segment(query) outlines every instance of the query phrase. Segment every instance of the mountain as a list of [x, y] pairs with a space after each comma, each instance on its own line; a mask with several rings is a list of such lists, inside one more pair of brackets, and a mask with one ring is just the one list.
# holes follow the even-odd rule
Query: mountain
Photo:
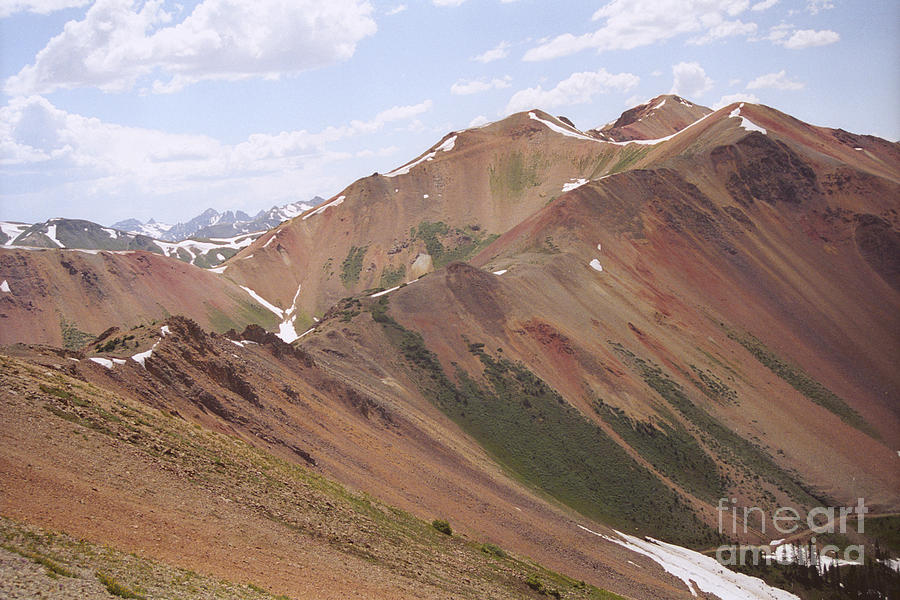
[[603, 141], [615, 141], [650, 140], [662, 138], [674, 134], [711, 113], [709, 108], [694, 104], [676, 95], [668, 94], [658, 96], [643, 104], [626, 111], [616, 120], [599, 129], [592, 129], [586, 133]]
[[[387, 173], [358, 180], [327, 201], [266, 232], [211, 273], [157, 254], [0, 249], [0, 344], [29, 343], [3, 349], [1, 447], [12, 449], [2, 471], [9, 539], [31, 540], [21, 521], [119, 548], [164, 565], [260, 583], [302, 597], [615, 597], [590, 585], [632, 598], [799, 597], [726, 569], [710, 557], [722, 543], [770, 547], [779, 534], [768, 517], [788, 507], [805, 520], [825, 507], [867, 504], [866, 531], [847, 531], [835, 544], [871, 544], [895, 523], [900, 501], [896, 451], [900, 444], [899, 378], [893, 363], [900, 329], [900, 144], [807, 124], [766, 106], [738, 103], [714, 111], [674, 96], [661, 96], [598, 129], [579, 130], [570, 120], [533, 109], [478, 128], [449, 133], [415, 159]], [[796, 569], [757, 569], [743, 570], [802, 595], [814, 593]], [[871, 585], [896, 585], [898, 574], [871, 561], [868, 567], [841, 566], [844, 582], [871, 567]], [[753, 515], [745, 528], [722, 520], [722, 500]], [[814, 543], [804, 527], [783, 543]]]
[[215, 267], [257, 238], [260, 233], [239, 235], [231, 238], [205, 239], [188, 239], [173, 243], [151, 238], [141, 234], [130, 233], [105, 227], [86, 220], [54, 218], [45, 222], [32, 225], [0, 222], [0, 231], [9, 232], [2, 247], [39, 248], [61, 248], [75, 250], [95, 251], [100, 250], [119, 252], [140, 250], [170, 256], [203, 268]]
[[295, 217], [318, 204], [324, 200], [318, 196], [307, 202], [297, 202], [273, 207], [266, 211], [261, 211], [252, 217], [241, 211], [226, 211], [222, 213], [210, 208], [188, 222], [171, 225], [157, 223], [152, 219], [145, 224], [136, 219], [128, 219], [113, 224], [112, 228], [135, 234], [143, 235], [171, 242], [178, 242], [193, 238], [232, 238], [246, 234], [265, 231]]

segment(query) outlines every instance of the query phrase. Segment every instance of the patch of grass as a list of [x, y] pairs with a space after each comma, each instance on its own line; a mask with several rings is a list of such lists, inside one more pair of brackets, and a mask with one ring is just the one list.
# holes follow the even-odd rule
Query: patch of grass
[[79, 350], [85, 346], [94, 339], [94, 335], [79, 330], [75, 324], [60, 317], [60, 326], [64, 347], [69, 350]]
[[361, 272], [364, 258], [369, 246], [364, 246], [360, 247], [352, 246], [349, 251], [347, 256], [342, 263], [341, 268], [341, 280], [347, 288], [356, 284], [359, 280], [359, 276]]
[[759, 340], [749, 333], [739, 334], [726, 328], [726, 332], [729, 338], [739, 343], [746, 349], [762, 364], [810, 400], [832, 412], [848, 424], [874, 438], [878, 438], [877, 432], [854, 410], [841, 398], [804, 372], [802, 369], [782, 359], [770, 350]]
[[498, 234], [485, 234], [478, 225], [470, 225], [463, 229], [452, 229], [444, 223], [423, 221], [411, 231], [411, 239], [423, 241], [427, 252], [432, 258], [435, 268], [440, 268], [452, 262], [466, 262], [498, 238]]
[[678, 421], [673, 425], [662, 423], [658, 425], [648, 422], [631, 419], [620, 409], [597, 400], [592, 403], [593, 410], [607, 423], [634, 449], [655, 468], [693, 494], [708, 501], [714, 501], [725, 494], [725, 481], [719, 473], [714, 461], [700, 446], [695, 438]]
[[621, 153], [620, 158], [614, 166], [610, 169], [609, 173], [613, 174], [628, 170], [633, 167], [636, 163], [648, 153], [651, 147], [643, 145], [630, 145], [624, 147]]
[[499, 558], [507, 558], [508, 554], [500, 547], [496, 545], [487, 543], [481, 545], [481, 551], [486, 554]]
[[527, 156], [520, 152], [514, 151], [502, 157], [494, 164], [489, 167], [490, 186], [492, 195], [515, 197], [520, 196], [526, 189], [540, 185], [539, 173], [546, 162], [539, 153]]
[[69, 578], [78, 578], [77, 574], [55, 561], [38, 553], [23, 549], [7, 544], [0, 544], [1, 547], [9, 551], [20, 555], [31, 560], [37, 564], [44, 566], [51, 577], [56, 576], [61, 576]]
[[708, 369], [704, 371], [692, 364], [690, 367], [700, 381], [695, 383], [700, 390], [711, 399], [728, 404], [738, 404], [738, 399], [737, 392], [719, 379], [712, 371]]
[[385, 266], [381, 274], [379, 286], [385, 289], [391, 288], [403, 282], [406, 274], [406, 266], [402, 264], [396, 267], [393, 267], [389, 265]]
[[96, 574], [97, 579], [104, 585], [109, 593], [116, 596], [127, 599], [134, 599], [143, 600], [144, 596], [123, 585], [110, 576], [98, 571]]

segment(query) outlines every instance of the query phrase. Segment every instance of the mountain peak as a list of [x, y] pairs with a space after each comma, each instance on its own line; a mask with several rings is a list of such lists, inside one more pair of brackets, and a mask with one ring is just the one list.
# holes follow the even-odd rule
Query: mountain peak
[[588, 133], [599, 139], [610, 141], [620, 141], [658, 139], [675, 133], [713, 111], [707, 107], [695, 104], [675, 94], [664, 94], [655, 97], [644, 103], [623, 112], [618, 119], [598, 129], [591, 129]]

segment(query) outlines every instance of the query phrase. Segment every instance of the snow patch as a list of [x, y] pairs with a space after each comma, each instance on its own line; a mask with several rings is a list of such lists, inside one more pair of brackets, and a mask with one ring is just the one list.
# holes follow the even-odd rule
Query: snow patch
[[588, 179], [577, 179], [563, 185], [562, 192], [568, 192], [578, 188], [588, 183]]
[[302, 217], [302, 220], [305, 220], [311, 217], [322, 213], [329, 208], [342, 204], [347, 197], [344, 195], [340, 195], [335, 199], [329, 202], [324, 204], [318, 208], [314, 211], [307, 214]]
[[270, 303], [263, 298], [257, 293], [253, 290], [248, 287], [244, 286], [238, 286], [244, 290], [254, 299], [267, 309], [274, 313], [280, 318], [284, 319], [284, 311], [276, 306]]
[[3, 280], [0, 284], [0, 292], [11, 293], [11, 290], [7, 280]]
[[427, 199], [429, 198], [429, 194], [423, 194], [423, 199]]
[[288, 319], [279, 324], [279, 331], [276, 335], [285, 342], [289, 344], [299, 338], [293, 323], [292, 319]]
[[90, 360], [108, 369], [112, 369], [114, 365], [121, 365], [126, 363], [126, 360], [114, 358], [110, 360], [106, 358], [100, 357], [90, 357]]
[[373, 298], [374, 298], [382, 296], [392, 292], [395, 291], [401, 287], [400, 285], [393, 287], [373, 294], [368, 297]]
[[219, 274], [222, 274], [228, 266], [229, 265], [223, 265], [223, 266], [211, 268], [207, 269], [208, 271]]
[[529, 112], [529, 118], [540, 122], [552, 130], [563, 135], [589, 141], [596, 142], [600, 141], [585, 134], [573, 128], [563, 127], [554, 123], [538, 117], [534, 112]]
[[146, 368], [145, 360], [152, 356], [153, 352], [160, 342], [162, 340], [157, 340], [152, 347], [148, 350], [144, 352], [136, 354], [131, 357], [134, 361], [139, 363], [142, 367]]
[[592, 259], [589, 264], [591, 268], [599, 272], [600, 272], [604, 271], [598, 259]]
[[165, 325], [161, 327], [161, 333], [163, 337], [171, 333], [169, 327], [170, 326]]
[[708, 593], [727, 599], [764, 600], [798, 600], [798, 597], [783, 590], [769, 586], [763, 580], [732, 571], [718, 563], [715, 559], [691, 550], [649, 538], [645, 540], [616, 531], [617, 538], [604, 535], [578, 525], [583, 530], [645, 556], [657, 563], [667, 572], [682, 580], [694, 596], [698, 596], [697, 590]]
[[30, 225], [22, 223], [0, 221], [0, 229], [9, 239], [2, 245], [7, 246], [12, 246], [15, 239], [22, 233], [30, 227]]
[[493, 270], [493, 274], [500, 276], [508, 272], [508, 269], [500, 269], [502, 270], [494, 271]]
[[666, 98], [663, 98], [656, 106], [652, 107], [651, 111], [652, 110], [656, 110], [664, 106], [666, 102]]
[[[400, 167], [383, 175], [386, 177], [394, 177], [401, 175], [408, 174], [411, 169], [424, 162], [432, 161], [439, 151], [451, 151], [455, 146], [457, 136], [453, 135], [442, 143], [434, 150], [424, 155], [420, 158], [406, 165]], [[399, 190], [395, 189], [395, 193]]]
[[54, 224], [48, 226], [46, 236], [48, 237], [56, 244], [61, 248], [65, 247], [57, 238], [57, 226], [54, 222]]
[[454, 135], [443, 142], [436, 150], [439, 151], [450, 151], [454, 149], [456, 140], [458, 136]]
[[744, 105], [742, 102], [739, 107], [733, 110], [729, 115], [730, 118], [741, 118], [741, 122], [740, 127], [741, 127], [748, 131], [758, 131], [767, 135], [767, 131], [741, 115], [741, 109]]

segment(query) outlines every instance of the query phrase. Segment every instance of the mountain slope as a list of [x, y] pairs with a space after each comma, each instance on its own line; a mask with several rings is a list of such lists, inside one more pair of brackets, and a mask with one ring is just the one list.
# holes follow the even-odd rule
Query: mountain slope
[[[580, 182], [639, 164], [646, 150], [600, 143], [562, 121], [540, 111], [531, 111], [479, 128], [451, 133], [416, 159], [388, 173], [360, 179], [323, 205], [273, 230], [226, 263], [224, 275], [247, 286], [278, 307], [292, 307], [296, 295], [297, 330], [302, 332], [341, 297], [370, 288], [394, 286], [455, 260], [467, 260], [497, 236]], [[284, 276], [270, 277], [274, 271]]]
[[0, 344], [11, 344], [22, 341], [79, 347], [112, 325], [126, 329], [140, 323], [164, 318], [171, 314], [188, 315], [210, 329], [222, 331], [256, 322], [272, 327], [276, 322], [271, 314], [242, 289], [210, 272], [179, 261], [147, 252], [118, 253], [102, 251], [0, 249], [0, 322]]

